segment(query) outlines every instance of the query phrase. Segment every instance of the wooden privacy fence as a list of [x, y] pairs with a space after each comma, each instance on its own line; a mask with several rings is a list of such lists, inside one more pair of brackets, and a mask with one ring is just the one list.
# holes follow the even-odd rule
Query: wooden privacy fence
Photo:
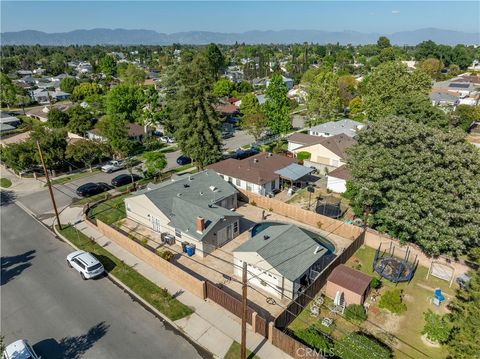
[[364, 244], [365, 232], [362, 232], [357, 238], [324, 269], [316, 280], [311, 285], [307, 287], [303, 293], [299, 295], [275, 321], [275, 326], [283, 331], [301, 312], [318, 293], [325, 284], [329, 275], [330, 275], [334, 268], [341, 264], [343, 264]]
[[305, 345], [288, 335], [277, 329], [271, 324], [270, 335], [269, 339], [272, 344], [280, 349], [292, 357], [296, 359], [304, 359], [308, 358], [315, 359], [319, 359], [324, 358], [320, 352], [312, 349]]

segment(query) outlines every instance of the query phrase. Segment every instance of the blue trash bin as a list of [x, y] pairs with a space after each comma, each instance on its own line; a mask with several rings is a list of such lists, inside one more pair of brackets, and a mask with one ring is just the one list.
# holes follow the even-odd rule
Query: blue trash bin
[[195, 252], [195, 248], [194, 247], [190, 245], [186, 245], [185, 247], [187, 255], [190, 257], [193, 256], [194, 252]]

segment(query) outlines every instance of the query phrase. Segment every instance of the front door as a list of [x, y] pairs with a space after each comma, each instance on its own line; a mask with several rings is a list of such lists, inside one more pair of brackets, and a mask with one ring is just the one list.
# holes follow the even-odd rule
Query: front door
[[160, 224], [160, 220], [157, 218], [153, 216], [150, 216], [151, 225], [153, 230], [157, 232], [161, 232]]

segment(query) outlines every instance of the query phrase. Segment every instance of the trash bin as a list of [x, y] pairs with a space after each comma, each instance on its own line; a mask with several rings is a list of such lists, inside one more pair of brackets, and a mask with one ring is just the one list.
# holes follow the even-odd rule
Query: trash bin
[[187, 245], [186, 248], [186, 252], [189, 257], [193, 256], [195, 253], [195, 246], [191, 245]]
[[182, 252], [186, 253], [186, 246], [189, 244], [186, 242], [182, 242], [181, 246], [182, 244]]

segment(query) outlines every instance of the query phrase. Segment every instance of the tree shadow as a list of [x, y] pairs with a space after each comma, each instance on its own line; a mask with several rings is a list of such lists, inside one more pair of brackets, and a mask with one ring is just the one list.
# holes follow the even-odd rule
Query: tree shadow
[[37, 343], [38, 344], [33, 345], [35, 351], [44, 358], [55, 359], [62, 359], [66, 358], [71, 359], [79, 359], [98, 341], [107, 333], [109, 326], [105, 322], [101, 322], [90, 328], [87, 333], [79, 336], [69, 337], [64, 337], [58, 342], [53, 338], [46, 339]]
[[0, 192], [0, 206], [6, 206], [15, 202], [16, 196], [14, 192], [13, 191], [5, 190], [2, 189]]
[[116, 267], [116, 263], [113, 261], [108, 257], [104, 255], [99, 254], [95, 254], [96, 258], [103, 264], [105, 271], [109, 273]]
[[0, 258], [1, 275], [0, 276], [0, 285], [4, 285], [14, 278], [22, 273], [26, 269], [32, 265], [31, 262], [35, 256], [35, 250], [31, 250], [22, 254], [13, 256], [4, 256]]

